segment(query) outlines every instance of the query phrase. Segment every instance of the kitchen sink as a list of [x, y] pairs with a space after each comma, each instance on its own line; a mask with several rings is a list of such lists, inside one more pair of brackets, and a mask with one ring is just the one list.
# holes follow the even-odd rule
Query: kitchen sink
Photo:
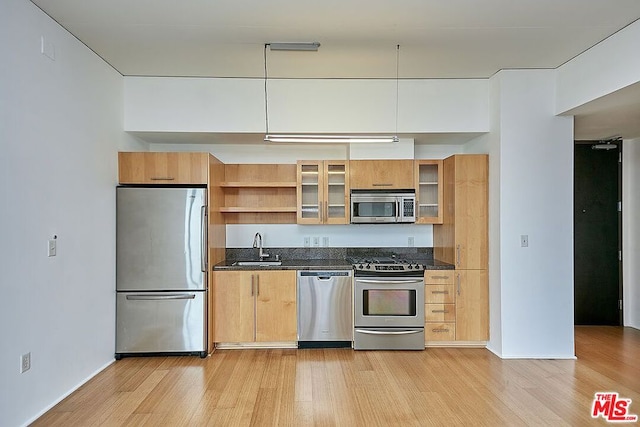
[[282, 263], [282, 261], [269, 261], [266, 260], [262, 261], [237, 261], [232, 264], [234, 266], [280, 266]]

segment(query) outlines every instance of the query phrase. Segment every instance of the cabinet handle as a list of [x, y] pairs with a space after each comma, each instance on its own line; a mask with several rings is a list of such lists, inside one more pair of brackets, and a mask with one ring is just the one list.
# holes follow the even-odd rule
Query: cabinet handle
[[449, 332], [449, 329], [443, 328], [436, 328], [432, 329], [432, 332], [436, 333], [440, 333]]
[[373, 186], [391, 186], [394, 184], [390, 183], [374, 183]]
[[445, 280], [449, 278], [449, 276], [431, 276], [432, 279], [441, 279]]
[[259, 296], [259, 275], [256, 275], [256, 296]]
[[253, 275], [251, 275], [251, 296], [254, 296], [254, 280], [255, 276]]
[[325, 217], [324, 222], [328, 221], [329, 217], [328, 206], [328, 201], [325, 201], [324, 204], [325, 208], [324, 213], [325, 213]]
[[456, 248], [456, 265], [459, 266], [460, 266], [461, 254], [461, 250], [460, 245], [457, 245]]
[[461, 281], [460, 274], [457, 274], [457, 294], [460, 295], [461, 293]]
[[446, 291], [431, 291], [432, 294], [447, 294], [450, 292]]
[[448, 310], [432, 310], [432, 313], [445, 313], [445, 314], [449, 312]]
[[156, 181], [160, 181], [175, 180], [175, 178], [173, 177], [152, 177], [149, 179]]

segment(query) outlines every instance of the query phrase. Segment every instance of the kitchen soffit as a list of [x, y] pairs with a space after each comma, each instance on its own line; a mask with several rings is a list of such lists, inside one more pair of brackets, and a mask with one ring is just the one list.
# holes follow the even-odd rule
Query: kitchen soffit
[[38, 6], [124, 75], [169, 76], [262, 77], [264, 72], [262, 55], [264, 43], [319, 40], [323, 49], [310, 55], [298, 52], [279, 52], [270, 56], [269, 76], [295, 78], [316, 77], [395, 78], [395, 45], [401, 44], [400, 78], [476, 78], [489, 77], [500, 69], [521, 68], [554, 68], [582, 52], [640, 17], [640, 3], [636, 0], [616, 0], [614, 8], [609, 0], [547, 0], [525, 1], [501, 0], [461, 0], [450, 2], [438, 0], [328, 0], [320, 3], [288, 0], [238, 2], [234, 0], [219, 0], [214, 2], [161, 0], [147, 1], [113, 0], [31, 0]]

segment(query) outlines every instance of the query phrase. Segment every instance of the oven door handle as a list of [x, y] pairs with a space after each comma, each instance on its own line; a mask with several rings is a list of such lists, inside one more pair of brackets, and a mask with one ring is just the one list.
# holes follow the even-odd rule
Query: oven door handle
[[360, 279], [356, 279], [356, 282], [366, 283], [377, 284], [401, 284], [418, 283], [422, 283], [424, 279], [404, 280], [378, 280]]
[[356, 329], [355, 331], [359, 333], [374, 335], [401, 335], [418, 334], [423, 332], [422, 330], [418, 330], [398, 331], [384, 331], [372, 330]]

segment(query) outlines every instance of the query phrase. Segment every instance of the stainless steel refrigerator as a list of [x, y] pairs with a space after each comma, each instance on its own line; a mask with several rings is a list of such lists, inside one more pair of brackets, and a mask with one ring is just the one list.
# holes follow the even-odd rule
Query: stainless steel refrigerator
[[117, 187], [116, 282], [116, 359], [129, 355], [179, 353], [194, 354], [207, 357], [207, 209], [206, 188], [159, 187]]

